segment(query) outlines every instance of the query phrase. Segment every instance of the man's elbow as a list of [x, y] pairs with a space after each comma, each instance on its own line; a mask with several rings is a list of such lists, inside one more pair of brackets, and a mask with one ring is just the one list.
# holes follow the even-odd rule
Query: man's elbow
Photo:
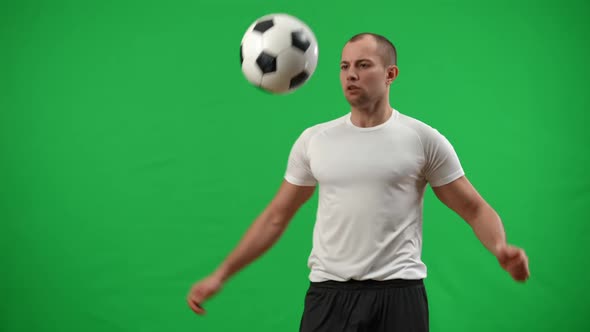
[[466, 202], [463, 208], [461, 215], [464, 220], [471, 226], [482, 218], [479, 217], [487, 212], [485, 211], [491, 208], [483, 199], [479, 198], [479, 199], [468, 202]]
[[266, 214], [267, 212], [267, 220], [272, 226], [286, 227], [289, 223], [293, 216], [295, 211], [287, 207], [278, 205], [270, 205], [267, 209]]

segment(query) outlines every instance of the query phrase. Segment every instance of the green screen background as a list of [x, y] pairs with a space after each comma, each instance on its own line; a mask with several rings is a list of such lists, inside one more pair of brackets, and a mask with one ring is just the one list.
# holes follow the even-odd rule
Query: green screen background
[[[454, 144], [470, 180], [504, 220], [509, 242], [527, 249], [532, 277], [525, 285], [513, 282], [476, 238], [469, 227], [428, 190], [425, 199], [424, 259], [429, 269], [427, 283], [433, 331], [589, 331], [590, 323], [581, 316], [587, 312], [588, 286], [588, 164], [589, 53], [589, 4], [584, 1], [350, 1], [323, 3], [319, 1], [24, 1], [0, 4], [0, 331], [297, 331], [308, 281], [307, 257], [310, 250], [317, 195], [300, 210], [279, 242], [268, 252], [229, 281], [223, 291], [206, 303], [207, 317], [195, 316], [184, 301], [191, 284], [207, 275], [224, 259], [276, 192], [284, 174], [289, 149], [303, 128], [338, 117], [349, 111], [338, 82], [340, 50], [347, 39], [357, 32], [370, 31], [387, 35], [398, 47], [400, 75], [390, 91], [393, 107], [438, 129]], [[319, 65], [312, 79], [301, 90], [286, 96], [269, 95], [247, 84], [239, 68], [238, 48], [243, 32], [258, 16], [281, 11], [300, 17], [315, 31], [319, 44]]]

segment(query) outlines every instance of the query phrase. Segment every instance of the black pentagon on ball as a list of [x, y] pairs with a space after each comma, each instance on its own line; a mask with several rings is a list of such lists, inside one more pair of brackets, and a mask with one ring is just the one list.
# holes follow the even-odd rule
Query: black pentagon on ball
[[263, 33], [275, 25], [272, 19], [268, 19], [270, 20], [264, 20], [257, 23], [256, 24], [253, 29], [255, 31], [259, 31], [257, 32]]
[[302, 71], [291, 79], [289, 88], [291, 89], [296, 88], [302, 84], [309, 78], [309, 74], [305, 71]]
[[311, 43], [310, 42], [306, 37], [303, 31], [299, 30], [300, 31], [295, 31], [291, 33], [292, 45], [294, 47], [299, 49], [304, 52], [308, 49]]
[[243, 64], [244, 57], [243, 56], [243, 49], [241, 44], [240, 47], [240, 64]]
[[261, 70], [264, 74], [270, 73], [276, 71], [276, 57], [263, 51], [258, 57], [256, 61], [256, 62]]

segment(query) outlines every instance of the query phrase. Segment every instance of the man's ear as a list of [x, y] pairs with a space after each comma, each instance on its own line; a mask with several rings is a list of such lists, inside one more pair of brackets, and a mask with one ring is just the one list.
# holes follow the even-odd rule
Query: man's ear
[[399, 68], [395, 65], [390, 65], [387, 69], [387, 85], [391, 85], [393, 82], [397, 77], [399, 73]]

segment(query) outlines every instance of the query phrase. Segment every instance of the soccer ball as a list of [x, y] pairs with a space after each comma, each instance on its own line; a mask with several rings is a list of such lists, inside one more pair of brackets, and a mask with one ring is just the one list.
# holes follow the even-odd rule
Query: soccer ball
[[316, 38], [311, 29], [303, 22], [297, 18], [287, 14], [276, 13], [261, 17], [251, 24], [242, 38], [240, 46], [240, 57], [241, 69], [247, 80], [254, 85], [273, 94], [282, 94], [289, 93], [303, 86], [310, 78], [316, 69], [318, 58], [318, 46]]

